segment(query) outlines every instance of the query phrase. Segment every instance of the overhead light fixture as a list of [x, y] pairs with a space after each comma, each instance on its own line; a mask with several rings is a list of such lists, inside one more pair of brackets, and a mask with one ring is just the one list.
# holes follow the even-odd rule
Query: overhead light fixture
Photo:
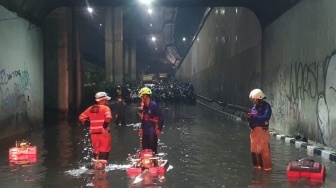
[[184, 36], [182, 40], [185, 41], [186, 41], [186, 38]]
[[150, 8], [147, 9], [148, 14], [152, 14], [153, 10]]
[[154, 25], [150, 24], [150, 28], [151, 27]]
[[87, 7], [88, 12], [91, 13], [93, 12], [93, 8], [89, 7]]
[[156, 37], [153, 36], [151, 39], [154, 43], [156, 41]]
[[150, 5], [152, 1], [153, 0], [139, 0], [139, 2], [146, 5]]

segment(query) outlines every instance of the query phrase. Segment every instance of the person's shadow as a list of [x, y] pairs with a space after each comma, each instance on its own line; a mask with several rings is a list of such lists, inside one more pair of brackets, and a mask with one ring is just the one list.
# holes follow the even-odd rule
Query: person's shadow
[[265, 171], [257, 169], [254, 169], [253, 171], [253, 175], [252, 180], [249, 186], [247, 187], [252, 188], [266, 188], [270, 187], [271, 181], [271, 175], [272, 175], [270, 171]]
[[92, 183], [94, 188], [109, 188], [110, 186], [109, 187], [109, 182], [107, 180], [107, 172], [104, 170], [94, 170], [93, 176], [94, 175], [92, 178]]

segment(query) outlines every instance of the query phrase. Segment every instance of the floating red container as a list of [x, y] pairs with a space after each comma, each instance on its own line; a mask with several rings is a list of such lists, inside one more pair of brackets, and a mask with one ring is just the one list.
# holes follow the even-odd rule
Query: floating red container
[[287, 177], [290, 178], [306, 178], [323, 180], [325, 177], [325, 170], [326, 172], [325, 166], [313, 160], [309, 159], [301, 159], [299, 160], [290, 162], [287, 167]]
[[13, 147], [9, 148], [9, 161], [10, 163], [19, 164], [32, 163], [37, 161], [37, 147], [35, 146], [31, 146], [29, 142], [25, 140], [21, 141], [17, 141], [16, 143], [16, 147]]
[[9, 162], [11, 163], [20, 164], [29, 163], [33, 163], [37, 161], [37, 156], [35, 155], [11, 155], [13, 156], [9, 156]]
[[15, 155], [36, 155], [37, 153], [37, 147], [35, 146], [28, 146], [24, 147], [13, 147], [9, 148], [9, 154], [10, 156]]
[[140, 154], [128, 158], [130, 162], [130, 167], [126, 169], [127, 174], [130, 176], [136, 176], [140, 174], [145, 170], [149, 172], [150, 174], [155, 176], [158, 175], [164, 175], [165, 172], [168, 167], [168, 160], [164, 160], [162, 157], [155, 155], [154, 154], [151, 149], [145, 149], [140, 152]]

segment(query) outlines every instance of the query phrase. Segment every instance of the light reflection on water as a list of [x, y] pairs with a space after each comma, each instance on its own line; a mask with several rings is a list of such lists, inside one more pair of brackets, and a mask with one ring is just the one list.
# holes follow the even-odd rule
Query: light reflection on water
[[[271, 151], [273, 167], [272, 172], [265, 172], [253, 169], [251, 165], [251, 156], [249, 150], [249, 130], [246, 125], [226, 119], [221, 115], [201, 106], [184, 106], [165, 106], [165, 121], [164, 134], [160, 137], [159, 152], [169, 153], [166, 157], [169, 161], [170, 166], [165, 176], [153, 177], [145, 173], [135, 177], [127, 177], [125, 170], [127, 166], [126, 159], [129, 154], [134, 154], [139, 148], [139, 139], [136, 131], [139, 126], [139, 121], [135, 111], [129, 112], [128, 127], [113, 127], [111, 131], [113, 142], [112, 150], [107, 168], [103, 171], [95, 171], [87, 169], [92, 151], [90, 144], [89, 137], [85, 128], [74, 123], [65, 121], [46, 126], [47, 128], [35, 131], [28, 136], [30, 142], [39, 147], [37, 162], [29, 165], [9, 165], [7, 160], [8, 154], [8, 148], [15, 140], [0, 144], [0, 157], [5, 160], [0, 161], [0, 187], [101, 187], [240, 187], [336, 187], [335, 180], [336, 169], [335, 164], [323, 161], [327, 168], [327, 178], [325, 184], [320, 185], [307, 181], [288, 182], [286, 176], [286, 167], [289, 162], [307, 156], [306, 150], [296, 148], [291, 144], [287, 144], [272, 137], [271, 142]], [[321, 162], [321, 158], [313, 155], [314, 160]], [[129, 110], [135, 110], [131, 106]]]

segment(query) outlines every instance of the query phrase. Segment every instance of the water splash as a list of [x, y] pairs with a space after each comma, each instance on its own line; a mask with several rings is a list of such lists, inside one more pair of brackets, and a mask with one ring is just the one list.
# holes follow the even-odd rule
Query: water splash
[[173, 166], [171, 165], [169, 165], [166, 171], [169, 171], [173, 169]]
[[88, 169], [84, 166], [82, 167], [81, 167], [78, 169], [74, 169], [66, 171], [65, 173], [74, 177], [78, 177], [83, 174], [87, 172], [88, 171], [90, 170]]
[[140, 175], [136, 176], [133, 182], [133, 184], [136, 184], [142, 181], [143, 180], [142, 175], [143, 174], [138, 174]]
[[139, 128], [141, 125], [141, 123], [133, 123], [135, 124], [132, 123], [130, 124], [125, 125], [128, 127]]
[[132, 166], [129, 164], [110, 164], [105, 167], [105, 171], [122, 170], [125, 170], [130, 167]]
[[[79, 177], [84, 174], [92, 174], [96, 171], [91, 169], [90, 169], [86, 166], [88, 165], [84, 165], [84, 166], [77, 168], [79, 169], [74, 169], [66, 171], [65, 173], [71, 176], [75, 177]], [[116, 170], [125, 170], [131, 166], [127, 164], [110, 164], [106, 166], [105, 169], [106, 172]]]

